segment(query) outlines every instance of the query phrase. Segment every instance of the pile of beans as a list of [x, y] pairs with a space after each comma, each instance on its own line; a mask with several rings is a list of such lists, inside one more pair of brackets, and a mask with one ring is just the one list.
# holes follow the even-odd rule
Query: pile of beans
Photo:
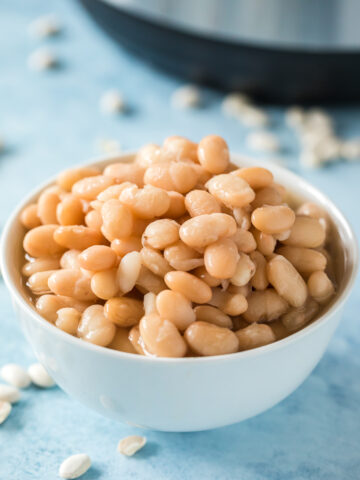
[[111, 163], [102, 170], [94, 167], [73, 168], [60, 174], [55, 185], [44, 190], [36, 203], [27, 206], [21, 214], [21, 221], [28, 230], [23, 241], [26, 261], [22, 271], [38, 312], [46, 319], [64, 331], [94, 344], [132, 353], [165, 357], [203, 356], [227, 354], [259, 347], [283, 338], [308, 324], [336, 291], [327, 248], [330, 224], [327, 214], [315, 204], [305, 202], [295, 210], [288, 206], [286, 188], [274, 182], [272, 172], [262, 167], [237, 168], [230, 164], [228, 146], [222, 138], [211, 134], [197, 144], [178, 136], [167, 138], [161, 147], [151, 143], [141, 149], [132, 163]]

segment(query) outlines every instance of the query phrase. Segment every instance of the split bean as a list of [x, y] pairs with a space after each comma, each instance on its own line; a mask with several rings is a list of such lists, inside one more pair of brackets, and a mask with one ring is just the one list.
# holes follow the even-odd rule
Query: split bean
[[274, 287], [280, 296], [282, 296], [292, 307], [300, 307], [305, 303], [308, 293], [306, 284], [301, 276], [292, 264], [284, 257], [280, 255], [276, 255], [267, 263], [267, 276], [269, 281]]
[[186, 344], [184, 340], [175, 325], [171, 321], [162, 318], [156, 314], [153, 314], [142, 317], [139, 325], [140, 333], [147, 350], [153, 355], [160, 357], [181, 357], [185, 356], [187, 348]]
[[240, 207], [247, 205], [253, 201], [255, 197], [255, 193], [251, 188], [246, 181], [239, 177], [229, 174], [222, 174], [213, 177], [205, 184], [210, 193], [219, 201], [229, 208]]
[[173, 244], [179, 240], [179, 224], [173, 220], [165, 219], [161, 219], [153, 222], [147, 226], [143, 234], [142, 238], [142, 242], [144, 246], [149, 246], [156, 249], [163, 249]]
[[180, 241], [164, 249], [164, 257], [170, 266], [177, 270], [186, 271], [192, 270], [204, 264], [204, 261], [202, 255], [181, 241]]
[[104, 306], [104, 314], [107, 319], [111, 322], [115, 324], [120, 327], [130, 327], [139, 323], [140, 320], [144, 314], [143, 302], [132, 298], [122, 297], [113, 297], [106, 302]]
[[229, 215], [221, 213], [215, 213], [211, 214], [201, 215], [192, 218], [184, 222], [181, 226], [179, 232], [181, 240], [189, 246], [193, 248], [200, 248], [208, 246], [223, 237], [229, 237], [235, 234], [237, 229], [235, 220]]
[[185, 200], [185, 206], [191, 217], [194, 217], [200, 215], [215, 213], [221, 213], [221, 208], [217, 200], [211, 195], [207, 192], [203, 190], [193, 190], [186, 195]]
[[116, 326], [106, 318], [104, 312], [104, 307], [100, 305], [92, 305], [83, 312], [78, 328], [78, 334], [81, 339], [100, 346], [106, 346], [110, 344], [114, 338], [116, 331]]

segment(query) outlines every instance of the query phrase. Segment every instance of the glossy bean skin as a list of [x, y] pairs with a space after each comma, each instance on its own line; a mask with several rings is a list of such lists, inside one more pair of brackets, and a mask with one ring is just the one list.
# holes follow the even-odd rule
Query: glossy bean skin
[[186, 344], [184, 340], [175, 325], [170, 321], [166, 319], [162, 319], [158, 314], [152, 314], [143, 317], [141, 320], [139, 325], [140, 333], [146, 347], [151, 354], [160, 357], [172, 357], [177, 358], [185, 356], [187, 348]]
[[201, 248], [209, 245], [224, 237], [229, 237], [235, 234], [237, 229], [235, 220], [229, 215], [221, 213], [212, 213], [214, 214], [201, 215], [194, 217], [184, 222], [181, 226], [179, 232], [180, 238], [184, 243], [193, 248]]
[[325, 210], [319, 206], [311, 202], [306, 202], [300, 206], [297, 210], [297, 215], [303, 216], [307, 216], [313, 218], [318, 219], [320, 223], [324, 229], [327, 234], [330, 227], [330, 221], [329, 216]]
[[256, 269], [256, 266], [248, 255], [242, 252], [241, 252], [238, 258], [233, 275], [230, 278], [230, 282], [234, 285], [240, 287], [245, 286], [251, 279], [255, 273]]
[[308, 298], [306, 303], [300, 307], [291, 309], [290, 311], [284, 314], [281, 318], [282, 323], [288, 332], [293, 332], [303, 327], [313, 319], [319, 310], [319, 306], [315, 300], [311, 298]]
[[196, 321], [187, 328], [184, 335], [187, 343], [194, 352], [202, 356], [217, 355], [221, 355], [238, 352], [239, 342], [237, 336], [230, 329], [222, 327], [209, 323], [200, 321]]
[[277, 249], [277, 253], [283, 256], [289, 260], [299, 272], [304, 275], [309, 275], [313, 272], [319, 270], [325, 270], [327, 263], [327, 259], [324, 254], [316, 250], [311, 249], [302, 247], [283, 246]]
[[274, 206], [266, 205], [267, 206], [260, 207], [254, 210], [251, 216], [251, 221], [255, 228], [264, 233], [269, 234], [277, 234], [290, 229], [293, 225], [295, 221], [295, 213], [289, 207], [281, 205]]
[[251, 218], [250, 214], [251, 212], [248, 206], [244, 206], [246, 207], [236, 207], [232, 209], [232, 212], [235, 220], [240, 229], [244, 230], [248, 230], [251, 226]]
[[198, 162], [197, 155], [197, 144], [184, 137], [178, 136], [172, 136], [165, 139], [163, 143], [163, 151], [166, 157], [167, 153], [172, 159], [177, 161], [186, 160], [190, 160], [194, 162]]
[[81, 270], [67, 269], [62, 269], [51, 274], [48, 280], [48, 285], [51, 291], [57, 295], [68, 296], [81, 301], [89, 301], [96, 300], [96, 297], [91, 290], [90, 285], [90, 278], [82, 274]]
[[171, 321], [180, 331], [184, 331], [196, 318], [194, 311], [193, 311], [191, 302], [181, 293], [170, 290], [164, 290], [158, 294], [156, 298], [156, 309], [161, 318]]
[[124, 205], [117, 199], [110, 199], [104, 203], [101, 209], [102, 223], [101, 230], [106, 239], [110, 242], [118, 238], [125, 238], [131, 235], [133, 228], [133, 215], [130, 209]]
[[79, 250], [71, 249], [72, 250], [68, 250], [61, 256], [60, 260], [60, 264], [61, 268], [66, 269], [76, 269], [76, 270], [80, 269], [80, 265], [79, 262], [78, 257], [81, 252]]
[[194, 217], [200, 215], [215, 213], [221, 213], [221, 209], [220, 205], [216, 199], [211, 195], [207, 192], [203, 190], [193, 190], [187, 194], [185, 198], [185, 206], [191, 217]]
[[42, 225], [50, 224], [54, 224], [58, 223], [57, 217], [56, 213], [58, 204], [59, 204], [60, 200], [58, 193], [53, 191], [50, 189], [46, 189], [40, 196], [38, 201], [37, 212], [39, 218], [40, 218]]
[[187, 271], [192, 270], [204, 264], [204, 261], [202, 255], [181, 241], [179, 241], [174, 244], [164, 249], [164, 257], [170, 266], [176, 270]]
[[166, 285], [172, 290], [178, 292], [182, 294], [190, 300], [194, 302], [199, 304], [206, 303], [210, 300], [212, 296], [212, 292], [209, 286], [204, 282], [195, 276], [186, 272], [177, 271], [173, 271], [167, 273], [164, 278]]
[[28, 279], [26, 284], [33, 294], [40, 295], [51, 293], [51, 291], [48, 285], [48, 278], [57, 270], [51, 270], [47, 271], [43, 271], [32, 274]]
[[212, 288], [212, 287], [216, 287], [220, 285], [221, 283], [221, 279], [216, 279], [218, 278], [213, 277], [209, 274], [204, 266], [199, 266], [194, 270], [193, 274], [195, 275], [202, 280], [208, 285]]
[[56, 322], [57, 316], [57, 311], [62, 308], [69, 307], [75, 308], [81, 312], [85, 310], [90, 304], [87, 302], [82, 302], [70, 297], [50, 294], [46, 294], [39, 297], [36, 302], [35, 306], [40, 315], [52, 323]]
[[38, 215], [38, 209], [37, 204], [31, 204], [24, 208], [20, 215], [20, 220], [23, 225], [28, 229], [32, 229], [41, 225], [41, 221]]
[[147, 352], [146, 352], [144, 343], [140, 334], [139, 324], [130, 329], [129, 336], [129, 340], [136, 352], [141, 355], [147, 355], [145, 354], [151, 355]]
[[239, 350], [242, 351], [260, 347], [272, 343], [276, 340], [275, 334], [270, 326], [262, 324], [253, 324], [237, 331], [236, 334], [239, 341]]
[[232, 278], [236, 272], [239, 255], [236, 245], [231, 239], [221, 239], [206, 247], [204, 254], [204, 261], [205, 267], [209, 274], [215, 278], [226, 279]]
[[229, 152], [227, 144], [222, 138], [216, 135], [210, 135], [203, 138], [198, 145], [197, 154], [198, 159], [202, 167], [207, 171], [213, 174], [219, 174], [223, 172], [228, 168], [229, 162]]
[[131, 291], [134, 288], [140, 273], [141, 267], [141, 256], [139, 252], [130, 252], [124, 256], [121, 260], [117, 270], [117, 274], [116, 279], [118, 287], [119, 285], [120, 292], [124, 294]]
[[243, 314], [248, 308], [248, 303], [247, 299], [243, 294], [239, 293], [232, 294], [226, 291], [223, 291], [218, 288], [214, 288], [212, 292], [213, 294], [211, 299], [208, 303], [213, 306], [217, 307], [226, 314], [231, 316], [235, 316]]
[[58, 257], [48, 257], [43, 258], [38, 258], [24, 264], [22, 268], [22, 274], [27, 277], [29, 277], [34, 274], [37, 273], [52, 270], [56, 270], [60, 268], [60, 261]]
[[186, 213], [185, 202], [185, 197], [181, 194], [179, 192], [171, 191], [167, 191], [170, 202], [168, 209], [163, 215], [163, 216], [167, 218], [176, 219], [182, 216]]
[[165, 274], [172, 270], [172, 269], [166, 259], [162, 255], [161, 253], [151, 248], [145, 247], [140, 251], [142, 265], [143, 265], [156, 275], [163, 277], [165, 276]]
[[56, 243], [62, 248], [75, 249], [80, 250], [84, 250], [89, 247], [95, 245], [103, 243], [103, 237], [99, 232], [88, 227], [82, 226], [63, 226], [59, 227], [54, 230], [53, 237]]
[[251, 206], [255, 209], [263, 206], [264, 205], [271, 205], [273, 206], [282, 204], [283, 199], [282, 195], [277, 189], [272, 186], [268, 186], [260, 189], [256, 191], [255, 199], [252, 201]]
[[139, 186], [143, 186], [143, 181], [144, 173], [145, 169], [140, 165], [135, 163], [128, 163], [118, 162], [120, 163], [109, 164], [104, 170], [104, 176], [111, 177], [116, 183], [129, 182], [133, 183]]
[[220, 327], [224, 327], [232, 329], [233, 325], [231, 318], [219, 309], [213, 306], [207, 305], [203, 305], [195, 307], [194, 311], [196, 316], [196, 320], [210, 323], [216, 325]]
[[255, 194], [251, 187], [242, 178], [229, 174], [223, 174], [212, 177], [206, 184], [206, 187], [215, 198], [229, 208], [240, 207], [246, 206], [254, 200]]
[[268, 234], [260, 231], [255, 228], [252, 228], [251, 231], [256, 242], [257, 248], [257, 250], [265, 256], [271, 255], [274, 251], [276, 246], [276, 240], [273, 235]]
[[280, 296], [282, 296], [292, 307], [300, 307], [305, 303], [308, 293], [307, 287], [303, 279], [292, 264], [284, 257], [280, 255], [276, 255], [267, 263], [267, 276], [270, 284], [272, 284]]
[[285, 245], [308, 248], [316, 248], [321, 246], [325, 241], [326, 235], [325, 230], [321, 224], [319, 220], [311, 217], [303, 216], [297, 216], [294, 225], [292, 226], [290, 235], [287, 240], [283, 242]]
[[162, 161], [161, 150], [159, 145], [153, 143], [149, 143], [140, 148], [137, 153], [135, 159], [135, 163], [141, 167], [145, 169], [154, 163]]
[[267, 272], [266, 270], [267, 266], [267, 262], [264, 256], [259, 251], [255, 251], [250, 253], [250, 257], [255, 266], [255, 272], [250, 281], [252, 287], [256, 290], [265, 290], [269, 283], [267, 277]]
[[104, 307], [100, 305], [92, 305], [83, 312], [78, 328], [78, 336], [88, 342], [101, 346], [108, 346], [112, 341], [116, 332], [116, 328], [114, 324], [108, 321], [104, 314]]
[[95, 272], [109, 269], [115, 266], [117, 260], [117, 256], [115, 252], [109, 247], [101, 245], [94, 245], [81, 252], [78, 256], [79, 267]]
[[107, 188], [113, 184], [114, 180], [110, 177], [102, 175], [96, 175], [98, 176], [87, 177], [77, 181], [78, 182], [74, 183], [71, 190], [74, 195], [82, 198], [89, 201], [95, 200], [99, 193]]
[[71, 194], [67, 194], [57, 205], [56, 210], [56, 218], [57, 222], [61, 225], [82, 225], [84, 222], [84, 217], [85, 217], [81, 200], [77, 197]]
[[185, 194], [194, 188], [198, 180], [198, 176], [195, 168], [190, 163], [180, 162], [172, 162], [170, 163], [160, 163], [154, 164], [147, 168], [144, 177], [144, 183], [156, 187], [169, 191], [175, 191], [182, 194]]
[[111, 269], [100, 271], [95, 273], [91, 278], [91, 289], [95, 296], [103, 300], [107, 300], [111, 298], [116, 296], [119, 291], [119, 286], [117, 280], [117, 268], [111, 268]]
[[85, 215], [84, 222], [86, 226], [90, 228], [99, 232], [101, 232], [102, 222], [102, 220], [101, 213], [95, 210], [91, 210]]
[[100, 170], [94, 167], [80, 167], [76, 168], [72, 168], [64, 171], [59, 174], [57, 178], [57, 184], [63, 189], [70, 192], [74, 184], [80, 180], [86, 177], [96, 176], [100, 174]]
[[28, 231], [24, 237], [23, 246], [24, 250], [32, 257], [51, 257], [56, 256], [60, 254], [65, 250], [65, 246], [61, 245], [55, 238], [55, 232], [57, 231], [58, 225], [43, 225]]
[[128, 253], [129, 253], [133, 251], [139, 251], [142, 249], [142, 245], [140, 237], [130, 236], [125, 238], [115, 239], [111, 242], [111, 247], [118, 256], [122, 257]]
[[165, 219], [159, 219], [161, 220], [156, 220], [148, 225], [145, 230], [142, 237], [142, 242], [144, 246], [149, 246], [156, 249], [164, 249], [169, 246], [175, 243], [179, 240], [179, 224], [173, 220]]
[[166, 289], [166, 285], [162, 277], [156, 275], [144, 266], [142, 266], [138, 277], [136, 281], [136, 285], [139, 290], [144, 293], [149, 292], [156, 294], [160, 293], [162, 290]]
[[143, 302], [132, 298], [124, 297], [114, 297], [106, 301], [104, 308], [104, 314], [107, 319], [111, 322], [115, 324], [120, 327], [130, 327], [138, 324], [140, 320], [144, 314]]
[[240, 252], [249, 253], [255, 250], [257, 246], [255, 239], [253, 234], [247, 230], [239, 228], [238, 227], [235, 234], [231, 238], [235, 243], [237, 247]]
[[327, 275], [324, 271], [314, 271], [310, 276], [307, 282], [309, 293], [319, 304], [326, 303], [334, 295], [335, 289], [333, 284]]
[[167, 193], [164, 189], [158, 188], [151, 185], [147, 185], [142, 189], [137, 188], [139, 187], [134, 186], [124, 189], [120, 196], [120, 200], [123, 204], [128, 206], [132, 210], [134, 214], [142, 219], [150, 219], [161, 216], [170, 208], [170, 199]]
[[260, 167], [246, 167], [235, 170], [231, 173], [241, 178], [246, 181], [253, 190], [261, 189], [267, 187], [272, 184], [273, 180], [273, 176], [271, 172], [267, 169]]
[[65, 307], [57, 310], [57, 318], [55, 322], [56, 327], [71, 335], [76, 335], [79, 324], [81, 317], [81, 313], [74, 308], [70, 307]]
[[289, 306], [285, 299], [283, 298], [273, 289], [268, 288], [268, 289], [260, 291], [254, 291], [247, 297], [248, 303], [248, 308], [243, 314], [244, 319], [249, 323], [266, 322], [271, 322], [277, 319], [289, 310]]
[[138, 352], [137, 351], [132, 344], [129, 339], [129, 334], [130, 330], [127, 328], [117, 327], [116, 332], [114, 337], [110, 344], [106, 346], [111, 349], [116, 350], [127, 353], [137, 354]]

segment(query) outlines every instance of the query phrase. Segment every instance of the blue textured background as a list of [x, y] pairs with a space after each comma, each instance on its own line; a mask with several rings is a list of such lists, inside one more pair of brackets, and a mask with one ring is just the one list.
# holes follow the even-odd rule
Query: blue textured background
[[[70, 454], [83, 451], [92, 456], [93, 466], [83, 479], [144, 479], [161, 480], [194, 479], [251, 480], [360, 479], [360, 331], [359, 327], [360, 291], [358, 283], [346, 307], [344, 319], [323, 359], [313, 373], [293, 395], [265, 414], [231, 427], [196, 434], [170, 434], [147, 432], [149, 443], [143, 451], [131, 459], [124, 458], [115, 452], [118, 440], [125, 435], [136, 433], [134, 429], [111, 422], [84, 408], [56, 388], [45, 392], [33, 387], [24, 391], [22, 399], [14, 408], [12, 415], [0, 428], [0, 480], [51, 480], [57, 478], [58, 463]], [[170, 109], [169, 98], [178, 81], [153, 70], [117, 47], [96, 28], [75, 3], [68, 0], [49, 1], [33, 0], [1, 0], [0, 7], [0, 135], [6, 140], [7, 150], [0, 157], [0, 225], [4, 223], [12, 207], [36, 184], [66, 166], [83, 161], [97, 153], [95, 144], [97, 138], [117, 138], [124, 148], [135, 148], [148, 141], [159, 141], [171, 134], [185, 135], [195, 139], [212, 132], [225, 136], [233, 151], [246, 152], [243, 143], [246, 132], [236, 121], [222, 117], [220, 110], [221, 95], [204, 89], [204, 107], [196, 111], [178, 112]], [[309, 179], [331, 197], [347, 215], [359, 236], [360, 232], [359, 197], [360, 165], [337, 164], [317, 172], [301, 170], [296, 161], [296, 140], [284, 124], [282, 108], [268, 108], [273, 118], [272, 127], [282, 138], [287, 147], [288, 166]], [[33, 360], [33, 355], [20, 332], [4, 285], [0, 282], [0, 365], [12, 361], [26, 365]], [[29, 22], [39, 15], [55, 11], [65, 26], [63, 33], [57, 37], [40, 42], [28, 37], [26, 29]], [[114, 118], [101, 115], [98, 108], [99, 97], [106, 88], [115, 88], [122, 90], [131, 108], [130, 114]], [[50, 46], [61, 62], [60, 69], [43, 73], [30, 72], [26, 65], [27, 55], [40, 45]], [[347, 107], [332, 109], [338, 130], [345, 136], [360, 135], [360, 109]]]

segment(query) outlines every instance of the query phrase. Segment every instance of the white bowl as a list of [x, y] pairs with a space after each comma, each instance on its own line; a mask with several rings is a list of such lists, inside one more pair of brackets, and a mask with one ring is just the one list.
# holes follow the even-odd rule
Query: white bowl
[[[278, 166], [271, 166], [275, 179], [286, 186], [297, 196], [308, 199], [326, 208], [329, 213], [338, 232], [343, 254], [339, 270], [340, 279], [335, 298], [318, 319], [303, 329], [282, 340], [254, 350], [216, 357], [171, 359], [161, 358], [151, 358], [116, 351], [96, 346], [66, 334], [42, 318], [35, 310], [29, 301], [29, 294], [23, 284], [20, 271], [23, 260], [21, 253], [24, 230], [19, 221], [19, 214], [25, 206], [36, 199], [43, 188], [52, 183], [54, 179], [37, 189], [20, 204], [7, 223], [2, 236], [1, 257], [2, 272], [24, 332], [40, 361], [44, 364], [60, 387], [84, 404], [108, 417], [151, 429], [184, 432], [210, 429], [235, 423], [261, 413], [279, 402], [295, 390], [311, 372], [322, 356], [339, 322], [344, 304], [354, 283], [358, 260], [357, 242], [346, 219], [327, 197], [296, 175]], [[132, 161], [132, 154], [100, 160], [91, 164], [103, 166], [113, 160]], [[238, 165], [252, 165], [254, 161], [234, 155], [231, 160]]]

